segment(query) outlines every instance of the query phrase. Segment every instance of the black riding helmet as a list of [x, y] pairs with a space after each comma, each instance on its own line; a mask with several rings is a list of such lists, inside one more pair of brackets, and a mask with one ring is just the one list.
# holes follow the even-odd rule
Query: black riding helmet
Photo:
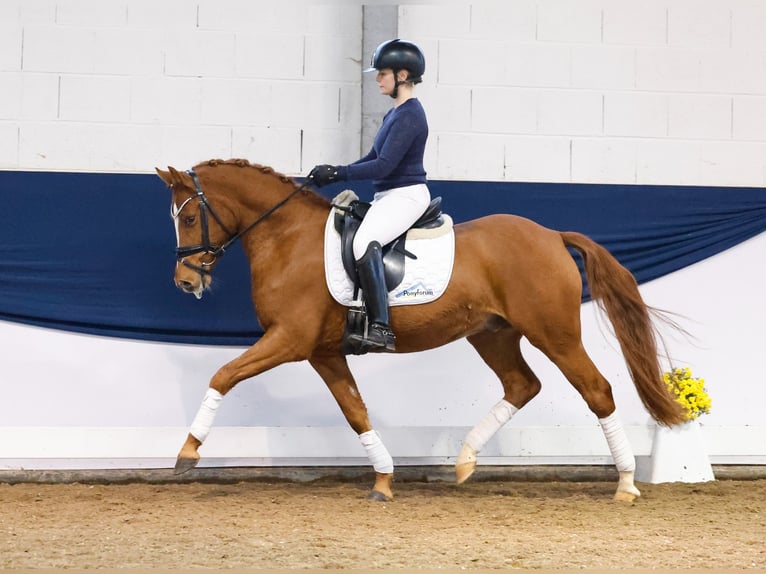
[[416, 84], [422, 82], [422, 76], [425, 71], [425, 58], [418, 46], [410, 42], [404, 41], [397, 38], [381, 43], [376, 49], [371, 59], [371, 66], [363, 71], [367, 72], [385, 69], [392, 69], [396, 75], [399, 70], [406, 69], [409, 73], [408, 81]]

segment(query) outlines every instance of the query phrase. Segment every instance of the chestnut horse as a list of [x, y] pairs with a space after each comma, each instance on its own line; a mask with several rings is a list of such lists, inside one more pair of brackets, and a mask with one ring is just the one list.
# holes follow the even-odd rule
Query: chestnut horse
[[[663, 383], [651, 310], [643, 301], [634, 278], [607, 250], [580, 233], [553, 231], [520, 216], [497, 214], [455, 225], [454, 272], [442, 297], [423, 305], [393, 306], [390, 319], [397, 338], [396, 352], [409, 353], [438, 347], [465, 337], [501, 381], [503, 397], [467, 435], [456, 463], [457, 483], [465, 481], [475, 469], [477, 452], [522, 407], [538, 393], [542, 385], [523, 358], [519, 345], [523, 336], [559, 367], [598, 419], [620, 476], [615, 499], [631, 501], [640, 494], [634, 484], [635, 459], [616, 411], [610, 384], [591, 361], [582, 344], [580, 317], [582, 279], [568, 246], [581, 253], [592, 296], [611, 322], [639, 396], [652, 418], [668, 426], [683, 421], [682, 411]], [[210, 285], [212, 270], [229, 244], [240, 239], [250, 263], [252, 296], [264, 335], [250, 348], [215, 373], [177, 459], [176, 473], [194, 468], [223, 396], [240, 382], [286, 362], [308, 360], [327, 385], [352, 429], [357, 433], [377, 476], [369, 498], [380, 500], [392, 499], [393, 460], [373, 426], [342, 349], [347, 309], [332, 298], [324, 279], [324, 229], [332, 205], [326, 198], [270, 168], [240, 160], [210, 160], [186, 172], [156, 170], [172, 192], [171, 214], [176, 224], [178, 246], [174, 280], [178, 288], [199, 298]]]

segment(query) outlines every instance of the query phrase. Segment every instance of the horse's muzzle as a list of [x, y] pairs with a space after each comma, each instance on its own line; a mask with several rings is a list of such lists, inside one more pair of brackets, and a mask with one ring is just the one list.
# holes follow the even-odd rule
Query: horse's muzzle
[[176, 268], [174, 279], [174, 283], [178, 289], [186, 293], [193, 294], [197, 299], [201, 299], [203, 293], [210, 283], [210, 275], [197, 272], [187, 266], [178, 264]]
[[201, 299], [204, 288], [201, 284], [195, 285], [191, 282], [186, 280], [179, 280], [181, 281], [176, 281], [176, 285], [181, 291], [195, 295], [196, 299]]

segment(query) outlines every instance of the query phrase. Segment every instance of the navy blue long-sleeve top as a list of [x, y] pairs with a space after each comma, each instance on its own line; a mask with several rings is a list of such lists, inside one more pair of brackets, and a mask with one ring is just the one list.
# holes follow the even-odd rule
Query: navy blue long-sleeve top
[[427, 182], [423, 159], [428, 132], [428, 127], [425, 112], [419, 100], [411, 98], [386, 113], [369, 153], [351, 164], [337, 167], [339, 179], [350, 180], [373, 180], [374, 189], [378, 192], [395, 188]]

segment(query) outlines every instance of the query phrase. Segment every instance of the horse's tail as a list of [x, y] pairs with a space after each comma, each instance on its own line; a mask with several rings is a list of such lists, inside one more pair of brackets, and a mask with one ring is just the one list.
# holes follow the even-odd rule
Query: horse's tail
[[603, 247], [584, 235], [574, 232], [562, 232], [561, 236], [565, 244], [576, 249], [582, 255], [586, 275], [592, 298], [606, 314], [613, 326], [615, 335], [618, 341], [640, 398], [653, 419], [662, 424], [673, 425], [686, 420], [682, 407], [670, 393], [663, 382], [657, 347], [656, 329], [652, 321], [653, 309], [642, 300], [635, 277]]

